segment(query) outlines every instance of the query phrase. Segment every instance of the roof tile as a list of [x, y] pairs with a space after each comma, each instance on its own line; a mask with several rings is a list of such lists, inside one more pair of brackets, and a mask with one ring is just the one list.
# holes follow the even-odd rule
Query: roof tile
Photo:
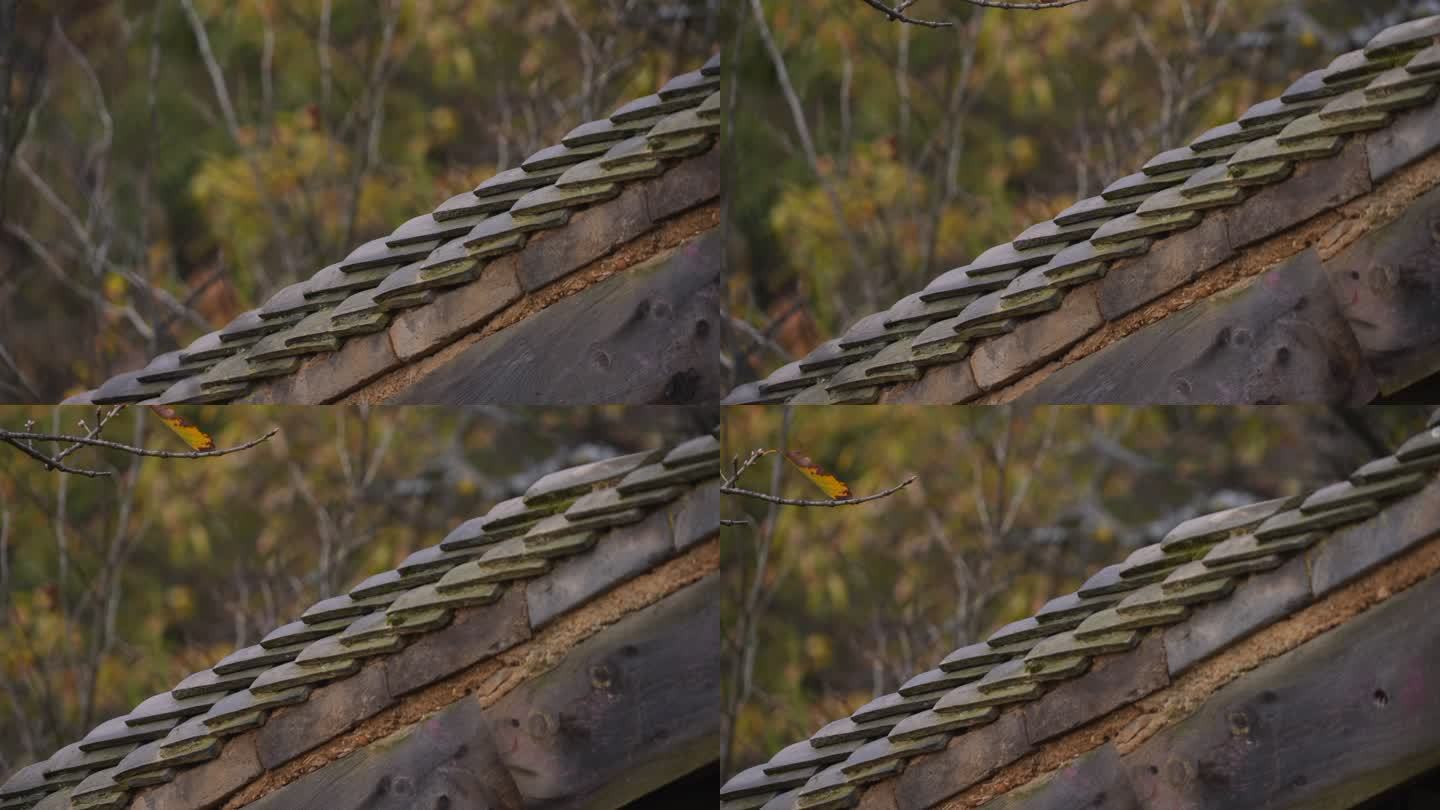
[[1408, 51], [1423, 48], [1432, 43], [1440, 36], [1440, 15], [1408, 21], [1391, 26], [1381, 31], [1369, 40], [1363, 50], [1364, 55], [1373, 59], [1384, 58]]
[[[1429, 534], [1419, 523], [1377, 552], [1373, 535], [1399, 518], [1368, 519], [1387, 506], [1403, 517], [1419, 500], [1407, 497], [1390, 508], [1390, 500], [1414, 493], [1418, 484], [1434, 486], [1430, 475], [1440, 468], [1440, 433], [1434, 424], [1404, 444], [1408, 463], [1392, 457], [1365, 465], [1352, 479], [1303, 496], [1286, 497], [1215, 512], [1185, 521], [1170, 531], [1160, 543], [1138, 549], [1123, 563], [1101, 569], [1076, 592], [1052, 599], [1034, 617], [1013, 622], [992, 635], [992, 642], [1021, 641], [999, 649], [988, 643], [973, 644], [949, 654], [938, 669], [920, 673], [894, 693], [875, 700], [817, 734], [810, 747], [835, 740], [868, 741], [841, 764], [844, 783], [853, 787], [898, 774], [911, 750], [941, 750], [950, 735], [1003, 716], [993, 703], [1037, 698], [1044, 681], [1076, 679], [1075, 686], [1121, 693], [1108, 711], [1137, 697], [1130, 687], [1154, 691], [1171, 676], [1257, 628], [1307, 604], [1320, 589], [1311, 587], [1316, 576], [1331, 588]], [[1158, 661], [1159, 682], [1139, 671], [1154, 672], [1156, 661], [1137, 666], [1138, 652], [1100, 670], [1123, 677], [1083, 676], [1092, 656], [1123, 654], [1136, 647], [1149, 628], [1169, 625], [1175, 629], [1155, 634], [1145, 646]], [[1338, 527], [1351, 527], [1335, 533], [1346, 549], [1325, 542]], [[785, 807], [782, 793], [758, 793]], [[1143, 678], [1145, 685], [1127, 684], [1122, 678]], [[1071, 688], [1064, 699], [1073, 702], [1081, 693]], [[1214, 605], [1191, 616], [1192, 606]], [[950, 689], [928, 709], [936, 693]], [[1036, 639], [1042, 628], [1052, 635]]]
[[[889, 738], [901, 743], [919, 741], [938, 733], [958, 731], [991, 722], [1000, 715], [997, 705], [987, 704], [963, 710], [940, 712], [932, 709], [915, 714], [897, 723], [889, 734]], [[1032, 683], [1028, 688], [1036, 692], [1040, 688]]]
[[113, 718], [97, 726], [79, 742], [79, 747], [83, 750], [89, 751], [115, 747], [127, 747], [163, 738], [178, 722], [178, 718], [165, 718], [137, 724], [128, 723], [128, 716]]
[[1323, 532], [1310, 532], [1286, 537], [1262, 543], [1250, 534], [1243, 534], [1232, 537], [1217, 544], [1206, 555], [1200, 562], [1207, 566], [1220, 567], [1273, 554], [1289, 554], [1307, 548], [1323, 537]]
[[816, 747], [807, 739], [789, 746], [779, 751], [761, 766], [766, 775], [772, 776], [786, 772], [811, 769], [815, 769], [842, 761], [863, 744], [859, 739], [824, 747]]
[[1054, 221], [1063, 226], [1102, 220], [1134, 211], [1148, 195], [1141, 193], [1125, 197], [1118, 197], [1112, 200], [1099, 195], [1082, 199], [1063, 210], [1055, 216]]
[[[156, 397], [162, 402], [225, 402], [247, 394], [251, 382], [290, 374], [301, 368], [294, 355], [339, 351], [345, 339], [378, 331], [389, 324], [384, 311], [424, 306], [435, 300], [430, 290], [481, 280], [477, 261], [523, 248], [531, 231], [566, 226], [575, 210], [619, 195], [621, 185], [654, 176], [676, 161], [710, 151], [718, 138], [720, 105], [718, 61], [711, 66], [673, 78], [660, 93], [622, 105], [611, 117], [575, 127], [561, 143], [537, 151], [517, 167], [504, 171], [441, 203], [432, 212], [411, 217], [387, 235], [355, 247], [345, 258], [278, 292], [261, 309], [243, 314], [218, 332], [202, 337], [175, 356], [158, 359], [142, 383], [156, 385], [156, 390], [138, 390], [125, 379], [112, 382], [104, 396], [119, 392], [133, 402]], [[250, 349], [263, 336], [291, 327], [324, 305], [339, 305], [329, 317], [316, 315], [292, 333]], [[202, 372], [202, 381], [179, 384]], [[228, 359], [232, 362], [198, 365]]]
[[1279, 511], [1297, 506], [1300, 498], [1286, 497], [1253, 503], [1192, 518], [1179, 524], [1169, 531], [1159, 544], [1164, 551], [1171, 552], [1217, 543], [1238, 531], [1248, 530]]

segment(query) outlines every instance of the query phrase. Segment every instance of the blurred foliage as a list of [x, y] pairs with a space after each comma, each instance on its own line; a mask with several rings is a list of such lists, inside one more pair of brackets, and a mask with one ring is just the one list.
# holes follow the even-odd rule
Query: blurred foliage
[[[303, 2], [198, 0], [110, 3], [58, 0], [52, 3], [19, 3], [14, 48], [39, 60], [38, 86], [7, 181], [0, 218], [0, 401], [55, 401], [217, 328], [281, 288], [343, 258], [351, 249], [556, 142], [576, 124], [602, 116], [708, 59], [719, 36], [716, 0], [560, 0], [521, 4], [490, 0], [307, 0]], [[219, 92], [185, 7], [192, 3], [225, 89]], [[26, 77], [17, 77], [11, 100], [20, 102]]]
[[[50, 472], [12, 448], [0, 446], [0, 729], [0, 782], [14, 769], [74, 741], [92, 728], [300, 615], [306, 607], [400, 563], [409, 553], [438, 542], [449, 529], [523, 490], [546, 472], [596, 459], [672, 443], [713, 427], [714, 413], [674, 408], [515, 409], [468, 412], [458, 410], [209, 406], [179, 410], [225, 448], [280, 428], [274, 439], [235, 455], [197, 460], [141, 459], [109, 450], [83, 449], [66, 460], [83, 466], [114, 470], [114, 477], [93, 479]], [[133, 407], [109, 423], [104, 438], [183, 453], [188, 447], [150, 411]], [[78, 419], [96, 423], [93, 409], [0, 406], [0, 425], [17, 430], [33, 419], [37, 431], [76, 432]]]
[[817, 155], [813, 167], [760, 29], [749, 12], [739, 18], [733, 43], [736, 107], [732, 138], [736, 181], [728, 194], [734, 234], [729, 250], [729, 311], [774, 342], [766, 348], [743, 336], [737, 341], [736, 382], [764, 374], [841, 332], [855, 320], [922, 288], [929, 280], [1132, 171], [1161, 150], [1181, 145], [1212, 126], [1232, 121], [1250, 105], [1281, 92], [1290, 81], [1365, 41], [1377, 26], [1436, 5], [1430, 0], [1253, 0], [1100, 0], [1040, 13], [981, 9], [956, 0], [923, 0], [907, 11], [921, 18], [954, 20], [955, 28], [933, 29], [893, 23], [856, 0], [799, 0], [766, 3], [766, 20]]
[[[1303, 406], [1277, 408], [971, 407], [793, 407], [788, 434], [782, 438], [782, 408], [726, 408], [723, 427], [724, 459], [745, 458], [756, 448], [801, 451], [848, 483], [856, 497], [879, 492], [917, 474], [919, 480], [888, 498], [861, 505], [831, 508], [771, 507], [757, 500], [727, 496], [724, 517], [749, 519], [751, 525], [722, 529], [724, 690], [734, 725], [727, 775], [748, 767], [935, 665], [946, 654], [1034, 611], [1189, 517], [1259, 499], [1308, 491], [1337, 480], [1424, 428], [1426, 409], [1390, 407], [1355, 412]], [[746, 472], [739, 486], [771, 493], [772, 464], [779, 465], [780, 496], [814, 498], [813, 484], [772, 454]], [[737, 700], [746, 680], [740, 657], [747, 649], [754, 661], [748, 696]], [[758, 552], [770, 537], [768, 559], [755, 586]], [[742, 638], [747, 621], [755, 626], [753, 644]]]

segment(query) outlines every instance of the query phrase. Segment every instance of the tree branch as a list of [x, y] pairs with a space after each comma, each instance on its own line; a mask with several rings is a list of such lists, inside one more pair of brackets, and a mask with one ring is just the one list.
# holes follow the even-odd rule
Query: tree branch
[[752, 490], [731, 486], [722, 486], [720, 490], [722, 494], [738, 495], [777, 504], [808, 507], [832, 507], [854, 505], [884, 498], [897, 492], [917, 480], [917, 476], [912, 476], [901, 483], [880, 492], [865, 496], [837, 499], [790, 499]]
[[[0, 442], [11, 445], [40, 462], [48, 469], [91, 477], [110, 476], [112, 472], [71, 467], [63, 463], [62, 459], [78, 445], [95, 446], [124, 452], [136, 456], [173, 459], [193, 459], [219, 457], [247, 450], [266, 441], [278, 433], [279, 428], [274, 428], [262, 436], [236, 446], [205, 451], [182, 452], [158, 450], [97, 438], [92, 435], [85, 436], [21, 431], [0, 430]], [[52, 457], [35, 448], [32, 443], [37, 441], [44, 442], [70, 443], [73, 447]]]
[[1039, 10], [1059, 8], [1078, 4], [1086, 0], [1050, 0], [1046, 2], [1003, 2], [999, 0], [964, 0], [962, 1], [979, 7], [1012, 10]]
[[[917, 0], [905, 0], [892, 7], [878, 0], [861, 0], [866, 4], [881, 12], [891, 21], [933, 28], [946, 28], [955, 26], [954, 21], [945, 21], [922, 19], [909, 16], [905, 12]], [[1060, 8], [1078, 4], [1086, 0], [1046, 0], [1034, 2], [1011, 2], [1007, 0], [961, 0], [976, 7], [1010, 10], [1039, 10]]]
[[861, 0], [868, 5], [883, 13], [891, 21], [895, 21], [927, 27], [936, 28], [942, 28], [953, 27], [954, 21], [939, 21], [914, 18], [907, 15], [903, 12], [914, 0], [903, 2], [892, 8], [877, 0]]
[[[753, 450], [743, 463], [732, 461], [732, 470], [727, 476], [722, 468], [721, 493], [752, 498], [779, 505], [831, 507], [861, 504], [889, 496], [913, 483], [919, 477], [913, 475], [901, 483], [880, 492], [865, 496], [821, 500], [817, 499], [795, 499], [781, 497], [773, 493], [764, 493], [735, 486], [735, 482], [760, 459], [777, 451], [763, 448]], [[731, 521], [728, 525], [740, 525], [746, 521]]]

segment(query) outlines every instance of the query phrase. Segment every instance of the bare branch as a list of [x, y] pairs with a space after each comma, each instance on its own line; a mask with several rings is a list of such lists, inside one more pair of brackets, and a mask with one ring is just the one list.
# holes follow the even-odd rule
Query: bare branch
[[[910, 16], [904, 12], [917, 0], [905, 0], [892, 7], [878, 0], [861, 0], [866, 4], [879, 11], [892, 21], [933, 28], [947, 28], [956, 25], [953, 21], [923, 19]], [[1034, 2], [1011, 2], [1007, 0], [961, 0], [976, 7], [1009, 10], [1040, 10], [1061, 8], [1085, 2], [1085, 0], [1046, 0]]]
[[[153, 449], [125, 443], [96, 438], [97, 429], [86, 435], [74, 435], [20, 431], [0, 430], [0, 442], [10, 445], [40, 462], [48, 469], [91, 477], [110, 476], [112, 472], [71, 467], [63, 463], [63, 458], [80, 445], [92, 446], [121, 451], [136, 456], [173, 459], [194, 459], [218, 457], [244, 451], [265, 442], [279, 432], [279, 428], [274, 428], [262, 436], [236, 446], [205, 451], [178, 452]], [[35, 448], [33, 442], [71, 443], [71, 448], [51, 456]]]
[[868, 5], [882, 12], [891, 21], [895, 21], [927, 27], [936, 28], [945, 28], [954, 26], [954, 21], [942, 21], [928, 20], [911, 17], [905, 14], [903, 10], [914, 1], [904, 2], [893, 8], [886, 5], [878, 0], [861, 0]]
[[[247, 145], [241, 133], [240, 124], [226, 84], [222, 70], [213, 52], [205, 25], [190, 0], [180, 0], [211, 82], [228, 133], [245, 158], [259, 198], [263, 203], [272, 227], [280, 237], [279, 244], [288, 244], [288, 230], [284, 225], [274, 199], [267, 191], [263, 172], [254, 151]], [[295, 277], [297, 270], [294, 256], [287, 249], [280, 254], [290, 278]]]
[[[725, 730], [723, 735], [720, 755], [722, 771], [727, 770], [734, 747], [737, 720], [741, 707], [748, 702], [754, 690], [754, 664], [759, 645], [758, 629], [773, 592], [785, 578], [783, 569], [772, 580], [767, 574], [778, 515], [778, 504], [771, 502], [755, 549], [753, 570], [746, 571], [750, 576], [748, 587], [742, 584], [745, 594], [733, 635], [726, 639], [727, 648], [731, 651], [732, 673], [722, 720]], [[787, 446], [793, 410], [787, 406], [782, 413], [777, 445], [783, 451]], [[728, 485], [768, 451], [758, 449], [752, 451], [744, 465], [734, 465], [733, 475], [723, 482]], [[769, 487], [772, 494], [779, 494], [781, 483], [781, 469], [779, 464], [772, 467]]]
[[812, 173], [820, 184], [829, 201], [841, 233], [844, 237], [855, 269], [862, 270], [865, 265], [862, 251], [856, 238], [846, 223], [843, 206], [838, 192], [829, 174], [821, 170], [819, 158], [799, 97], [793, 86], [783, 57], [766, 21], [760, 0], [751, 0], [750, 5], [753, 18], [774, 70], [789, 109], [807, 161]]
[[732, 486], [722, 486], [720, 490], [722, 494], [739, 495], [782, 505], [809, 507], [832, 507], [854, 505], [880, 499], [892, 495], [917, 480], [918, 476], [912, 476], [901, 483], [880, 492], [865, 496], [837, 499], [820, 500], [816, 499], [797, 499], [785, 498], [765, 493]]
[[[879, 11], [891, 21], [933, 28], [946, 28], [955, 26], [954, 21], [946, 21], [923, 19], [910, 16], [904, 12], [917, 0], [906, 0], [892, 7], [878, 0], [861, 0], [866, 4]], [[1007, 0], [961, 0], [976, 7], [1010, 10], [1037, 10], [1054, 9], [1078, 4], [1086, 0], [1046, 0], [1034, 2], [1011, 2]]]
[[1078, 4], [1086, 0], [1050, 0], [1046, 2], [1003, 2], [999, 0], [962, 0], [965, 2], [979, 7], [1012, 10], [1039, 10], [1060, 8]]
[[70, 467], [48, 456], [20, 441], [13, 440], [8, 438], [0, 437], [0, 441], [15, 447], [26, 455], [30, 456], [43, 464], [48, 468], [65, 473], [81, 475], [89, 477], [97, 477], [111, 475], [106, 471], [97, 471]]
[[732, 462], [732, 471], [727, 475], [722, 468], [721, 493], [753, 498], [777, 505], [833, 507], [859, 504], [883, 498], [895, 493], [917, 480], [918, 476], [912, 476], [899, 484], [878, 493], [865, 496], [823, 500], [813, 499], [794, 499], [781, 497], [774, 493], [764, 493], [735, 486], [735, 482], [752, 466], [761, 458], [777, 453], [776, 449], [754, 449], [743, 463]]

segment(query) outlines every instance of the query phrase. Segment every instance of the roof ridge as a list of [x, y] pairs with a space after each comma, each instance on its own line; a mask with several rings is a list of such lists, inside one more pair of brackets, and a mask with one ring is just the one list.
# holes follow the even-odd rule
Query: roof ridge
[[[635, 525], [675, 503], [677, 509], [718, 510], [718, 490], [701, 484], [718, 475], [719, 441], [713, 434], [703, 434], [668, 448], [623, 455], [577, 465], [540, 476], [520, 495], [494, 504], [485, 514], [462, 522], [435, 545], [416, 551], [391, 570], [365, 578], [348, 591], [316, 602], [296, 619], [137, 705], [128, 713], [99, 724], [83, 738], [16, 772], [0, 786], [0, 809], [25, 810], [61, 790], [71, 790], [75, 810], [125, 807], [135, 789], [172, 780], [179, 770], [220, 757], [227, 737], [262, 726], [273, 709], [304, 703], [315, 687], [357, 674], [369, 659], [391, 655], [449, 624], [458, 608], [493, 605], [502, 598], [510, 581], [533, 580], [549, 572], [554, 562], [590, 551], [611, 530]], [[649, 566], [637, 570], [602, 571], [589, 591], [558, 595], [545, 605], [545, 614], [528, 613], [528, 622], [536, 629]], [[714, 532], [701, 518], [686, 530], [694, 537], [674, 536], [670, 557]], [[704, 503], [691, 503], [689, 496], [698, 491]], [[408, 685], [407, 691], [429, 684], [429, 680]]]
[[[1101, 568], [1074, 592], [1051, 599], [1034, 615], [998, 628], [986, 640], [954, 650], [930, 670], [916, 674], [893, 692], [879, 697], [728, 780], [720, 790], [721, 810], [792, 810], [854, 806], [862, 786], [902, 773], [909, 758], [945, 748], [952, 737], [998, 720], [1004, 707], [1036, 700], [1052, 685], [1084, 675], [1095, 657], [1135, 651], [1147, 630], [1185, 622], [1194, 607], [1225, 599], [1252, 578], [1264, 576], [1312, 547], [1320, 551], [1337, 531], [1376, 516], [1388, 506], [1436, 484], [1440, 463], [1440, 410], [1436, 410], [1423, 431], [1403, 442], [1393, 454], [1365, 463], [1346, 478], [1303, 496], [1280, 498], [1227, 509], [1181, 521], [1158, 542], [1137, 548], [1122, 562]], [[1229, 646], [1260, 623], [1194, 651], [1171, 668], [1177, 673]], [[1388, 558], [1372, 550], [1348, 570], [1332, 574], [1327, 584], [1334, 588]], [[1434, 527], [1416, 533], [1423, 540]], [[1398, 543], [1391, 556], [1406, 549]]]
[[520, 163], [439, 204], [433, 211], [408, 219], [389, 234], [356, 246], [346, 257], [272, 294], [266, 302], [180, 348], [154, 357], [143, 368], [115, 375], [95, 389], [68, 398], [62, 404], [109, 404], [150, 401], [160, 404], [229, 402], [247, 394], [254, 382], [295, 372], [304, 356], [338, 351], [348, 338], [382, 331], [399, 311], [428, 304], [439, 292], [477, 280], [490, 260], [522, 249], [531, 233], [565, 226], [574, 212], [618, 196], [628, 183], [659, 176], [682, 162], [711, 151], [719, 133], [720, 56], [716, 54], [698, 69], [672, 77], [654, 93], [624, 103], [607, 117], [577, 125], [557, 144], [538, 150]]
[[[887, 310], [866, 315], [801, 359], [783, 365], [761, 380], [739, 385], [722, 401], [726, 405], [792, 401], [805, 404], [871, 403], [887, 385], [918, 380], [928, 367], [962, 362], [986, 339], [1013, 332], [1019, 325], [1059, 308], [1070, 288], [1101, 278], [1116, 261], [1145, 255], [1169, 236], [1197, 227], [1209, 212], [1241, 204], [1255, 191], [1291, 178], [1297, 164], [1337, 155], [1352, 134], [1389, 127], [1397, 113], [1431, 103], [1440, 91], [1440, 18], [1437, 14], [1381, 29], [1364, 47], [1336, 56], [1327, 67], [1304, 74], [1276, 98], [1256, 103], [1234, 121], [1206, 130], [1186, 145], [1160, 152], [1135, 172], [1113, 182], [1096, 195], [1077, 201], [1049, 220], [1029, 226], [1010, 241], [984, 250], [968, 263], [935, 276], [923, 289], [899, 300]], [[1045, 359], [1040, 348], [1028, 348], [1030, 365]], [[1097, 315], [1101, 325], [1131, 310]], [[1001, 388], [1008, 379], [975, 388]], [[1415, 146], [1416, 157], [1433, 147]]]

